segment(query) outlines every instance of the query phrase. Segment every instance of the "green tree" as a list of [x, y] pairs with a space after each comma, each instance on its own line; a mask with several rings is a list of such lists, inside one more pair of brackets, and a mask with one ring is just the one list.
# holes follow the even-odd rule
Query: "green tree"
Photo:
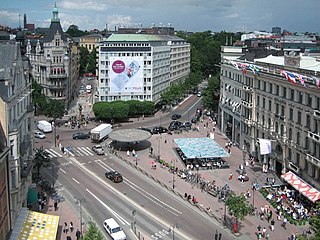
[[45, 108], [46, 100], [45, 101], [46, 97], [42, 92], [43, 91], [43, 87], [34, 80], [32, 82], [32, 93], [31, 95], [33, 104], [35, 108], [35, 115], [37, 115], [38, 111], [38, 107], [40, 110]]
[[79, 27], [75, 25], [70, 25], [66, 32], [66, 33], [72, 37], [79, 37], [81, 36], [90, 34], [91, 33], [85, 32], [79, 29]]
[[50, 163], [50, 158], [48, 153], [41, 148], [40, 149], [36, 149], [35, 154], [35, 156], [33, 160], [34, 166], [37, 172], [36, 171], [38, 177], [39, 176], [41, 167], [45, 167], [49, 165]]
[[90, 54], [88, 56], [86, 71], [86, 72], [91, 73], [95, 75], [96, 73], [96, 56], [97, 52], [95, 47]]
[[208, 109], [213, 109], [217, 103], [218, 99], [219, 101], [219, 97], [220, 91], [219, 93], [220, 87], [220, 82], [217, 76], [216, 75], [208, 79], [208, 87], [204, 90], [203, 99], [202, 99], [204, 107]]
[[[320, 239], [320, 218], [319, 214], [315, 214], [315, 215], [311, 217], [310, 222], [310, 226], [313, 233], [313, 235], [311, 239], [314, 240]], [[320, 211], [320, 202], [318, 202], [317, 209], [318, 207], [318, 211]]]
[[244, 195], [240, 195], [238, 196], [234, 194], [232, 194], [227, 198], [226, 203], [227, 208], [228, 206], [228, 211], [230, 215], [234, 216], [236, 218], [236, 222], [239, 227], [238, 221], [239, 219], [242, 220], [249, 214], [250, 209], [249, 205], [246, 201], [246, 199]]
[[102, 233], [96, 225], [95, 223], [91, 222], [89, 222], [89, 226], [88, 230], [85, 235], [84, 235], [82, 239], [85, 240], [103, 240], [104, 238], [104, 237]]
[[79, 56], [80, 54], [79, 61], [80, 66], [79, 71], [79, 75], [84, 75], [82, 74], [86, 73], [87, 68], [88, 64], [89, 53], [88, 49], [84, 47], [80, 47], [80, 51]]
[[60, 100], [52, 99], [47, 98], [46, 101], [46, 105], [44, 109], [42, 109], [43, 112], [45, 116], [50, 117], [54, 119], [62, 118], [64, 114], [65, 108], [65, 104], [64, 102]]

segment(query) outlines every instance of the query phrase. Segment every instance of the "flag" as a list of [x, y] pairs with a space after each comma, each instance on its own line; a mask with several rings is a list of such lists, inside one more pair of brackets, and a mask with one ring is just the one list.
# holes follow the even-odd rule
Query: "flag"
[[297, 74], [297, 76], [299, 80], [304, 87], [307, 87], [305, 83], [305, 77], [303, 75]]
[[287, 77], [288, 81], [290, 81], [295, 84], [296, 84], [296, 77], [294, 73], [288, 72], [287, 73]]
[[263, 155], [270, 154], [272, 150], [271, 141], [272, 140], [264, 139], [259, 139], [260, 147], [260, 155]]
[[320, 79], [315, 77], [312, 77], [314, 83], [319, 89], [320, 87]]
[[237, 62], [231, 61], [231, 63], [237, 70], [241, 70], [240, 69]]

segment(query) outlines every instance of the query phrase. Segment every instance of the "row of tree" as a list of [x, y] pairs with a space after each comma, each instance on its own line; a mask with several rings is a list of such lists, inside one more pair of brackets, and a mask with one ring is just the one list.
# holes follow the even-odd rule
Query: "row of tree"
[[155, 106], [153, 102], [149, 101], [147, 101], [129, 100], [131, 101], [124, 101], [102, 102], [98, 102], [94, 103], [93, 108], [92, 107], [96, 120], [108, 121], [111, 122], [111, 120], [116, 120], [114, 121], [125, 119], [132, 116], [151, 115], [153, 114], [155, 110]]
[[95, 75], [96, 73], [96, 57], [97, 53], [96, 48], [92, 48], [94, 49], [90, 53], [87, 48], [83, 47], [80, 47], [79, 60], [80, 64], [79, 75], [83, 75], [85, 73], [91, 73]]

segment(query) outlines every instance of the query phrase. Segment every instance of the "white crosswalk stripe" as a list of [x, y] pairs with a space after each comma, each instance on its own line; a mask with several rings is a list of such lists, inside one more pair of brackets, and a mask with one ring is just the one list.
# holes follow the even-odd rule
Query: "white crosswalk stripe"
[[91, 156], [95, 155], [92, 153], [90, 148], [88, 147], [82, 147], [82, 150], [87, 152], [90, 156]]
[[57, 157], [57, 155], [56, 155], [50, 151], [52, 149], [45, 149], [46, 150], [44, 151], [48, 153], [50, 158]]
[[78, 150], [82, 152], [84, 155], [88, 155], [89, 154], [80, 147], [78, 147]]
[[69, 153], [70, 155], [74, 157], [75, 155], [69, 150], [67, 149], [69, 148], [65, 148], [65, 151]]
[[54, 150], [52, 149], [48, 149], [56, 155], [60, 157], [62, 157], [62, 155]]
[[79, 156], [83, 156], [83, 155], [79, 150], [79, 148], [75, 149], [77, 148], [73, 148], [73, 151]]

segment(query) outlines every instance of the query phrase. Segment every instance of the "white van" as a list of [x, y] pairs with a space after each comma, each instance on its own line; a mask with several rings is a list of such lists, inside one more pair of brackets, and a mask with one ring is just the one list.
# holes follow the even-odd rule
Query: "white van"
[[105, 220], [103, 224], [104, 228], [111, 237], [114, 240], [125, 240], [127, 239], [125, 234], [121, 228], [116, 221], [112, 218]]
[[37, 128], [45, 133], [53, 132], [52, 131], [52, 127], [51, 123], [48, 122], [44, 120], [40, 120], [38, 123]]

